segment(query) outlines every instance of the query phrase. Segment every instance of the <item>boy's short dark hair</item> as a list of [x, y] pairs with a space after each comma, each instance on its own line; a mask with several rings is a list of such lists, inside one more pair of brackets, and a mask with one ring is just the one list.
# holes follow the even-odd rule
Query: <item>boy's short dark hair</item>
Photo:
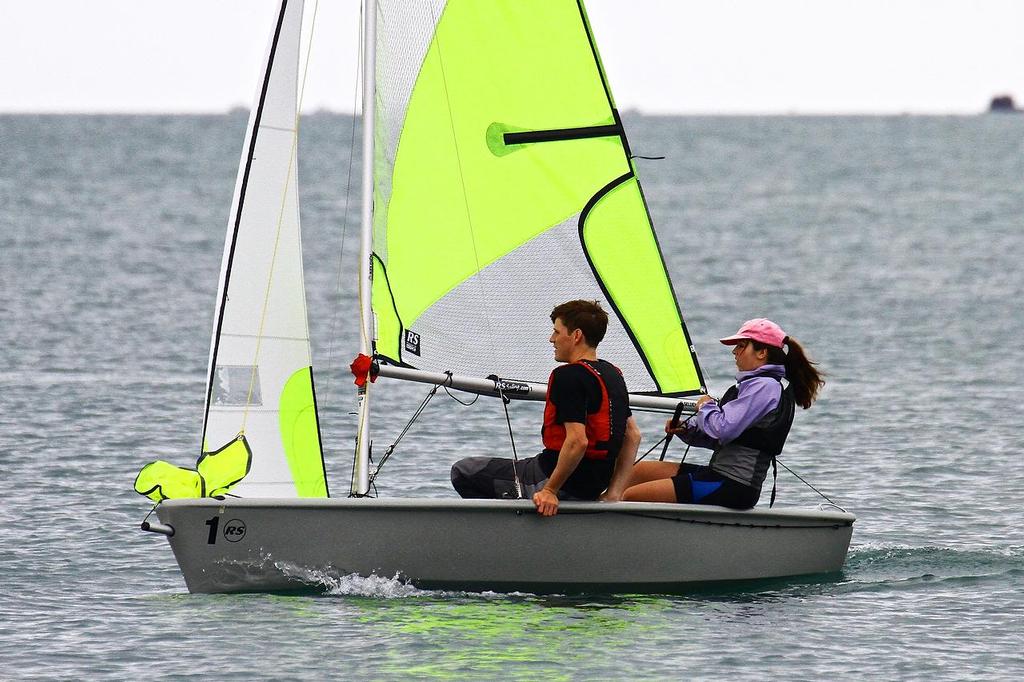
[[556, 306], [552, 311], [550, 316], [552, 323], [561, 318], [562, 324], [571, 332], [579, 328], [589, 346], [596, 348], [604, 337], [607, 330], [609, 317], [597, 301], [583, 300], [573, 300]]

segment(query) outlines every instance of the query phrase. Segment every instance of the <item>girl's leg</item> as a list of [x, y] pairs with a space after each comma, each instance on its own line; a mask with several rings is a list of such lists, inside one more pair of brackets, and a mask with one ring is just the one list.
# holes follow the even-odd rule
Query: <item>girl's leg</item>
[[[677, 502], [675, 487], [671, 478], [662, 478], [658, 480], [653, 480], [635, 485], [627, 489], [623, 495], [622, 500], [627, 501]], [[653, 464], [665, 464], [663, 463], [650, 463]]]
[[657, 480], [670, 478], [676, 474], [679, 470], [679, 464], [674, 462], [650, 461], [641, 461], [634, 466], [627, 488], [633, 486]]

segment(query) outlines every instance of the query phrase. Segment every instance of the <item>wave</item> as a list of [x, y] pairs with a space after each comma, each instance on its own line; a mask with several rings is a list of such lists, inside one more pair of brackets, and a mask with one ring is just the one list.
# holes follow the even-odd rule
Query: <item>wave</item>
[[939, 581], [945, 583], [1012, 579], [1024, 576], [1024, 546], [1009, 546], [984, 549], [935, 546], [874, 545], [870, 544], [851, 549], [845, 566], [842, 572], [845, 583], [857, 585], [892, 585], [897, 583], [916, 584]]
[[847, 569], [868, 569], [880, 566], [892, 567], [899, 566], [910, 568], [937, 568], [941, 570], [954, 567], [976, 569], [1011, 567], [1024, 567], [1024, 546], [1010, 546], [981, 549], [973, 548], [967, 549], [944, 546], [913, 546], [869, 543], [851, 549], [847, 561]]
[[390, 578], [372, 574], [366, 577], [355, 574], [351, 574], [321, 581], [326, 588], [325, 594], [331, 596], [351, 596], [368, 597], [378, 599], [401, 599], [413, 597], [432, 597], [445, 596], [442, 592], [423, 590], [418, 588], [398, 575]]
[[399, 575], [388, 577], [374, 574], [363, 576], [354, 573], [348, 574], [339, 573], [336, 569], [311, 567], [285, 561], [275, 560], [268, 556], [263, 556], [263, 564], [272, 563], [275, 569], [292, 581], [308, 586], [310, 591], [328, 596], [347, 596], [366, 597], [378, 599], [397, 599], [430, 596], [443, 596], [443, 593], [421, 590]]
[[355, 573], [334, 578], [323, 576], [317, 581], [326, 588], [324, 594], [328, 596], [352, 596], [382, 599], [428, 598], [447, 599], [455, 597], [468, 597], [485, 600], [518, 600], [536, 597], [532, 593], [518, 592], [499, 593], [490, 591], [474, 592], [420, 589], [399, 574], [390, 578], [373, 574], [364, 577]]

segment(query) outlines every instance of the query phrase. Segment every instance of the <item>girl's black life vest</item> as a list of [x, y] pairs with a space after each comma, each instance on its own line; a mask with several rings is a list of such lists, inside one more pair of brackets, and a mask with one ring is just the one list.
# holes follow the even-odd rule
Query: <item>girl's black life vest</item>
[[[586, 415], [585, 429], [588, 444], [584, 458], [599, 460], [614, 459], [621, 448], [628, 418], [628, 394], [619, 369], [606, 361], [592, 363], [583, 359], [573, 364], [581, 365], [596, 378], [601, 391], [600, 409]], [[542, 439], [545, 449], [559, 452], [566, 438], [565, 426], [556, 422], [556, 407], [550, 400], [551, 387], [554, 377], [554, 370], [549, 377], [542, 430]], [[616, 376], [605, 376], [609, 372], [616, 371]]]
[[[770, 505], [774, 503], [776, 493], [775, 482], [777, 475], [776, 457], [782, 451], [795, 415], [795, 401], [791, 388], [787, 386], [781, 392], [779, 404], [733, 440], [716, 449], [708, 465], [712, 470], [726, 477], [759, 490], [771, 465], [773, 472], [773, 486]], [[738, 384], [729, 388], [718, 403], [723, 406], [737, 397], [739, 389]]]

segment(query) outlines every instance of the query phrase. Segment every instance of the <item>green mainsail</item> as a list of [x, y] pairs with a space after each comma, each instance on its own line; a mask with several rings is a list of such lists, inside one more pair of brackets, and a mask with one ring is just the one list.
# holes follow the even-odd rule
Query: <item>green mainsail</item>
[[[619, 115], [612, 100], [582, 4], [563, 0], [456, 0], [412, 3], [389, 0], [379, 3], [379, 26], [409, 26], [399, 40], [378, 37], [373, 296], [377, 353], [391, 361], [423, 369], [481, 376], [496, 373], [503, 377], [544, 382], [552, 365], [547, 315], [556, 304], [575, 298], [598, 299], [615, 313], [599, 353], [622, 368], [631, 391], [679, 395], [699, 392], [704, 384], [647, 212]], [[399, 68], [410, 60], [419, 68]]]

